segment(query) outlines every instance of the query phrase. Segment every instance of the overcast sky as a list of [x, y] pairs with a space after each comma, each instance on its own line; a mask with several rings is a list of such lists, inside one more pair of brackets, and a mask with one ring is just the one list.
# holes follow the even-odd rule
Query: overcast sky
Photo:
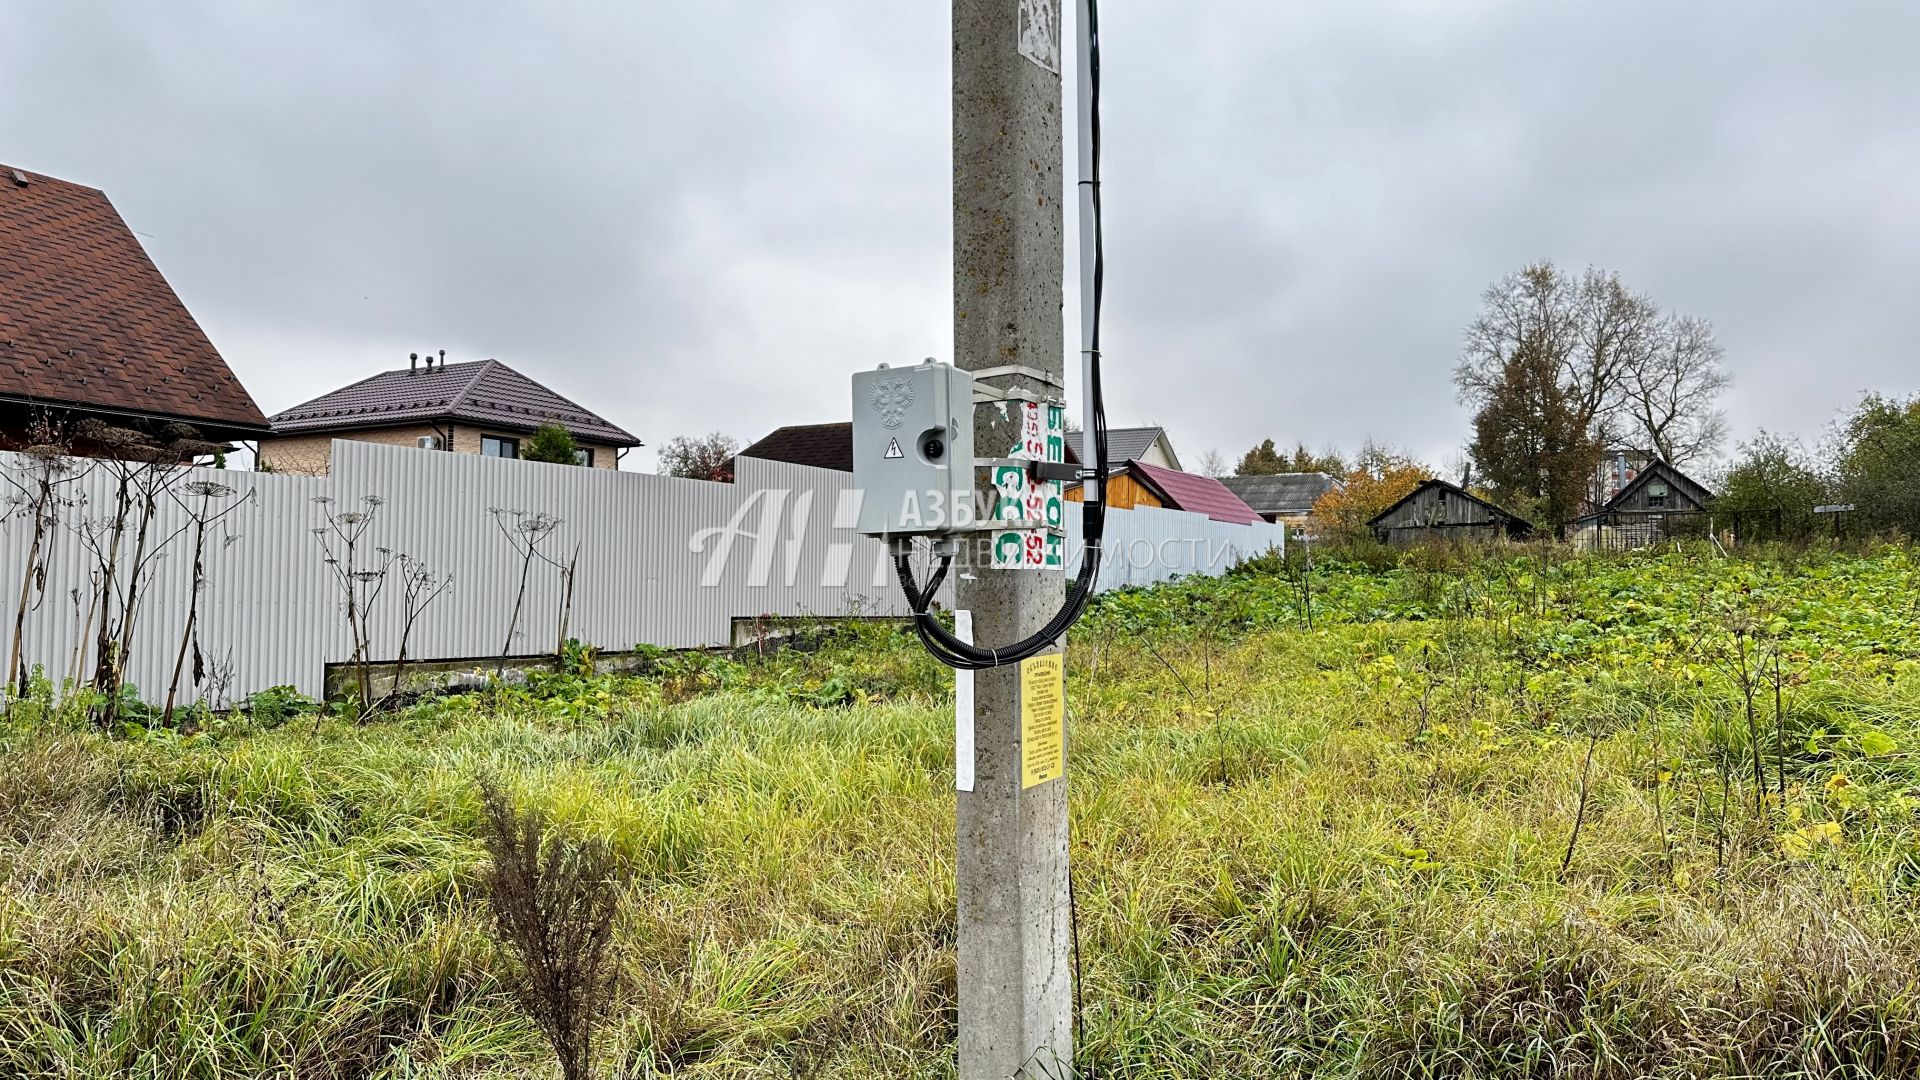
[[[105, 189], [255, 398], [269, 414], [432, 348], [460, 360], [496, 356], [654, 443], [717, 428], [749, 441], [781, 424], [845, 419], [851, 370], [950, 354], [948, 5], [934, 0], [625, 0], [594, 3], [0, 0], [0, 161]], [[1664, 305], [1714, 322], [1736, 381], [1725, 403], [1738, 436], [1762, 427], [1812, 435], [1862, 390], [1920, 390], [1920, 133], [1920, 3], [1682, 2], [1111, 0], [1103, 4], [1110, 420], [1165, 424], [1190, 468], [1209, 447], [1235, 455], [1262, 436], [1351, 447], [1369, 434], [1442, 461], [1468, 430], [1449, 381], [1462, 331], [1487, 283], [1533, 259], [1611, 268]], [[650, 448], [626, 466], [652, 469]]]

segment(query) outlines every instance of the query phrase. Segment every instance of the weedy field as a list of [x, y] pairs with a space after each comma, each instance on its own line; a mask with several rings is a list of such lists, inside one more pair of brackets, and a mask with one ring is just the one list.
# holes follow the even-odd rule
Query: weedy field
[[[1421, 551], [1390, 567], [1264, 561], [1226, 576], [1106, 596], [1074, 635], [1069, 656], [1073, 843], [1082, 975], [1081, 1073], [1109, 1077], [1902, 1077], [1920, 1074], [1920, 757], [1920, 563], [1908, 550], [1728, 558], [1706, 551], [1581, 560], [1530, 549], [1475, 558]], [[568, 673], [354, 724], [273, 696], [192, 736], [133, 727], [106, 736], [31, 701], [16, 704], [0, 738], [0, 1074], [24, 1076], [551, 1076], [552, 1054], [502, 985], [511, 961], [492, 943], [480, 890], [483, 774], [573, 835], [605, 839], [627, 874], [613, 947], [618, 979], [598, 1053], [601, 1076], [907, 1077], [952, 1075], [954, 996], [950, 678], [893, 629], [869, 627], [768, 659], [667, 656], [645, 678]]]

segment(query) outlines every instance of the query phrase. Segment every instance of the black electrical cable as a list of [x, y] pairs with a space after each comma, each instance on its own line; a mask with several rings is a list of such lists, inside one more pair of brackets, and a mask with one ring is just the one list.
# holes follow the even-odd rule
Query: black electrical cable
[[[1051, 648], [1083, 612], [1094, 591], [1103, 550], [1106, 501], [1101, 490], [1102, 499], [1083, 503], [1082, 564], [1062, 606], [1041, 630], [1018, 642], [997, 648], [983, 647], [962, 640], [941, 626], [929, 608], [951, 565], [952, 556], [943, 556], [924, 590], [915, 583], [908, 546], [902, 545], [895, 553], [897, 574], [914, 616], [917, 635], [930, 653], [947, 666], [962, 670], [981, 670], [1018, 662]], [[1093, 452], [1092, 481], [1104, 487], [1108, 464], [1108, 436], [1101, 376], [1100, 326], [1104, 279], [1104, 252], [1100, 190], [1101, 134], [1099, 120], [1100, 77], [1097, 2], [1087, 0], [1088, 48], [1090, 175], [1079, 182], [1091, 185], [1093, 257], [1088, 386], [1084, 388], [1092, 405], [1092, 430], [1087, 433]]]

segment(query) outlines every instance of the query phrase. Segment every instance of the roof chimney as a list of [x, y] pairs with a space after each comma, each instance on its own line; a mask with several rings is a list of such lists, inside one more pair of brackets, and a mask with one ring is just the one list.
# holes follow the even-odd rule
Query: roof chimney
[[414, 352], [410, 354], [410, 373], [417, 374], [418, 368], [418, 353]]
[[445, 350], [441, 349], [439, 352], [439, 366], [444, 367], [445, 363]]
[[26, 187], [30, 182], [28, 176], [22, 171], [18, 169], [11, 169], [11, 175], [13, 180], [17, 186]]

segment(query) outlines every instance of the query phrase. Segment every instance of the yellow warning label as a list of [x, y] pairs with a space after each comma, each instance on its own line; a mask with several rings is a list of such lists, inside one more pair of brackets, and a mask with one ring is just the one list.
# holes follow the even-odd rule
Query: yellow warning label
[[1065, 762], [1064, 725], [1065, 710], [1063, 657], [1058, 652], [1029, 658], [1020, 664], [1022, 788], [1028, 788], [1063, 777]]

